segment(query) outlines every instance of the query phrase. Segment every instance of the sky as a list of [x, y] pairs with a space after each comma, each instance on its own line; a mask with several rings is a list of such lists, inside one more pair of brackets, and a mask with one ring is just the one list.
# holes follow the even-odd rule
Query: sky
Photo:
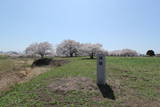
[[55, 46], [64, 40], [69, 39], [75, 40], [84, 43], [101, 43], [105, 49], [110, 51], [120, 49], [127, 49], [125, 48], [133, 49], [140, 53], [146, 53], [147, 50], [151, 49], [155, 50], [156, 53], [160, 53], [160, 4], [160, 0], [0, 0], [0, 51], [24, 51], [26, 47], [33, 43], [38, 42], [42, 42], [47, 41], [51, 43]]

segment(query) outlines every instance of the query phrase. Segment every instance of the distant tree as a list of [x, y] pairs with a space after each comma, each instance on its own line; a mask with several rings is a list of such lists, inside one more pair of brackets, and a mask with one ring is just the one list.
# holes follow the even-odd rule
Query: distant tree
[[80, 43], [73, 40], [65, 40], [57, 46], [56, 52], [58, 56], [68, 56], [73, 57], [74, 56], [78, 56], [79, 54]]
[[109, 52], [109, 55], [112, 56], [138, 56], [138, 53], [134, 50], [128, 49], [124, 49], [122, 50], [117, 50]]
[[40, 43], [36, 43], [32, 44], [28, 47], [27, 47], [25, 51], [27, 55], [36, 56], [36, 55], [40, 55], [42, 59], [44, 56], [45, 56], [53, 54], [52, 55], [54, 54], [54, 50], [52, 44], [51, 44], [47, 42], [42, 42]]
[[116, 50], [109, 52], [109, 56], [121, 56], [122, 51], [120, 50]]
[[13, 57], [18, 57], [22, 54], [20, 52], [12, 51], [6, 51], [8, 52], [3, 52], [2, 55]]
[[90, 57], [91, 59], [95, 58], [93, 57], [97, 55], [96, 54], [101, 52], [102, 54], [102, 45], [100, 44], [81, 44], [81, 50], [80, 48], [82, 54], [83, 53], [85, 55], [91, 56]]
[[26, 48], [25, 52], [27, 56], [35, 57], [37, 53], [38, 49], [38, 43], [34, 43], [32, 44], [28, 47]]
[[146, 54], [146, 55], [151, 56], [155, 56], [155, 52], [152, 50], [148, 50]]
[[47, 55], [52, 55], [54, 52], [52, 44], [51, 44], [47, 42], [41, 42], [43, 43], [39, 43], [38, 48], [37, 54], [39, 54], [42, 58]]
[[158, 57], [160, 57], [160, 54], [155, 55]]
[[102, 53], [106, 56], [110, 55], [108, 54], [110, 53], [106, 50], [102, 50]]
[[121, 56], [138, 56], [138, 54], [135, 50], [127, 49], [123, 49], [121, 53]]

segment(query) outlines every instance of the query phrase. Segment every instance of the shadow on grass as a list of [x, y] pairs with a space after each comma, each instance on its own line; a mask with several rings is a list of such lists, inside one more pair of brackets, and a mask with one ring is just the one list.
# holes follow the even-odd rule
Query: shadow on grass
[[107, 84], [102, 85], [101, 83], [101, 85], [99, 84], [96, 85], [98, 86], [100, 91], [102, 94], [104, 98], [108, 98], [114, 100], [116, 100], [115, 97], [114, 93], [111, 87]]

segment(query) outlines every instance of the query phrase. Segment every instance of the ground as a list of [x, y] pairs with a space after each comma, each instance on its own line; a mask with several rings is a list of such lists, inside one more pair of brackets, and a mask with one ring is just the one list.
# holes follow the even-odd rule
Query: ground
[[159, 86], [160, 81], [159, 76], [160, 78], [160, 58], [156, 57], [106, 57], [106, 69], [107, 83], [111, 88], [115, 97], [115, 100], [103, 97], [96, 83], [96, 59], [92, 60], [82, 57], [77, 57], [75, 58], [55, 58], [57, 59], [70, 60], [70, 63], [64, 65], [60, 67], [52, 67], [46, 72], [25, 83], [18, 84], [11, 88], [9, 91], [3, 92], [0, 98], [0, 107], [59, 107], [64, 106], [71, 107], [78, 106], [99, 107], [97, 106], [104, 107], [159, 107], [160, 105], [160, 84]]
[[18, 83], [22, 83], [28, 81], [33, 78], [41, 74], [42, 73], [46, 72], [49, 68], [45, 67], [39, 67], [31, 68], [32, 62], [33, 64], [33, 59], [29, 58], [12, 58], [1, 56], [0, 59], [0, 96], [3, 90], [4, 91], [5, 89], [5, 91], [10, 89], [10, 87], [11, 87]]

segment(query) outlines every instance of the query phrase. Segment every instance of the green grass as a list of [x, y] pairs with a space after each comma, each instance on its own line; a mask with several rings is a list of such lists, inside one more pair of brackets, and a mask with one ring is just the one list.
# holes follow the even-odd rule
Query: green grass
[[53, 68], [49, 71], [37, 77], [26, 83], [20, 84], [15, 86], [9, 91], [3, 94], [0, 98], [0, 107], [35, 107], [54, 106], [64, 106], [64, 107], [68, 106], [72, 107], [77, 106], [100, 106], [105, 107], [120, 106], [124, 106], [136, 104], [152, 104], [152, 102], [159, 103], [160, 95], [160, 84], [159, 86], [160, 80], [160, 58], [152, 57], [135, 57], [131, 58], [131, 57], [126, 58], [122, 57], [106, 57], [107, 63], [107, 72], [106, 74], [108, 83], [112, 88], [117, 99], [114, 101], [104, 98], [102, 96], [100, 92], [84, 92], [76, 90], [74, 91], [70, 91], [64, 94], [61, 94], [50, 92], [47, 87], [49, 83], [54, 81], [53, 80], [56, 78], [72, 77], [79, 76], [90, 78], [96, 83], [96, 60], [89, 60], [81, 59], [84, 57], [79, 57], [75, 58], [64, 58], [70, 60], [72, 62], [61, 67]]

